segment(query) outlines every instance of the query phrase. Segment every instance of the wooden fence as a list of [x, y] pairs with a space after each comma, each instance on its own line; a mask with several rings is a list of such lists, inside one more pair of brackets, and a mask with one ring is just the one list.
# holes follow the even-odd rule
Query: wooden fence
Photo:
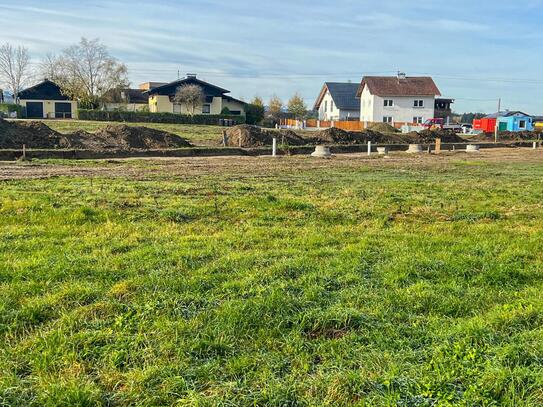
[[[281, 127], [307, 129], [317, 129], [319, 128], [324, 129], [333, 127], [348, 131], [361, 131], [377, 123], [377, 122], [348, 121], [321, 121], [314, 119], [305, 120], [285, 119], [281, 119], [280, 123]], [[404, 122], [397, 122], [392, 124], [395, 128], [399, 129], [404, 125], [416, 126], [416, 124]]]

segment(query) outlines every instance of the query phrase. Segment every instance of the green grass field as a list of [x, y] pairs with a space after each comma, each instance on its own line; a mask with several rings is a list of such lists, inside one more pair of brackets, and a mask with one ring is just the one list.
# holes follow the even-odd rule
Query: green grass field
[[307, 158], [286, 158], [273, 165], [263, 159], [190, 161], [182, 169], [167, 161], [83, 162], [47, 162], [52, 168], [97, 170], [95, 176], [72, 175], [41, 179], [0, 180], [0, 405], [11, 406], [364, 406], [539, 406], [543, 404], [543, 168], [538, 159], [498, 161], [461, 157], [411, 163], [407, 160], [354, 160], [347, 165], [332, 160], [311, 166]]
[[61, 133], [69, 133], [78, 130], [82, 130], [90, 132], [95, 132], [107, 125], [114, 125], [125, 124], [131, 126], [143, 126], [169, 132], [180, 136], [198, 145], [219, 145], [222, 138], [222, 132], [224, 128], [219, 126], [197, 125], [171, 124], [149, 123], [130, 123], [108, 122], [89, 121], [77, 120], [48, 120], [43, 122], [53, 129]]

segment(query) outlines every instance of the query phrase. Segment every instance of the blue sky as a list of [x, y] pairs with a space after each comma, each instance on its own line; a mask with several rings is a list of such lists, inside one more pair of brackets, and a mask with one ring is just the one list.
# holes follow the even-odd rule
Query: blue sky
[[266, 99], [275, 93], [285, 100], [298, 90], [311, 106], [324, 81], [360, 81], [364, 74], [389, 75], [400, 69], [410, 75], [431, 74], [444, 95], [457, 99], [455, 111], [495, 111], [498, 97], [502, 98], [504, 108], [524, 110], [532, 114], [543, 114], [543, 49], [543, 0], [505, 1], [471, 0], [429, 1], [386, 0], [379, 2], [367, 0], [291, 1], [193, 0], [136, 1], [114, 0], [101, 1], [31, 0], [20, 2], [0, 0], [2, 24], [0, 41], [28, 46], [36, 65], [45, 54], [58, 51], [78, 41], [81, 36], [102, 39], [113, 55], [127, 64], [132, 84], [148, 81], [170, 81], [177, 78], [177, 73], [197, 73], [199, 77], [231, 90], [233, 96], [251, 99], [256, 93]]

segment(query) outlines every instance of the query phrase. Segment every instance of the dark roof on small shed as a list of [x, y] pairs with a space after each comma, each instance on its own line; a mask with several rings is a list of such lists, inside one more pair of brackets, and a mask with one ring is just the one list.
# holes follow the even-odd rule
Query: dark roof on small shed
[[521, 111], [511, 111], [505, 110], [507, 111], [501, 111], [498, 113], [494, 113], [486, 116], [485, 118], [492, 118], [503, 117], [520, 116], [531, 117], [530, 115], [525, 113]]
[[19, 99], [26, 100], [70, 100], [70, 98], [62, 94], [61, 88], [55, 83], [47, 79], [42, 82], [38, 84], [24, 90], [19, 93]]

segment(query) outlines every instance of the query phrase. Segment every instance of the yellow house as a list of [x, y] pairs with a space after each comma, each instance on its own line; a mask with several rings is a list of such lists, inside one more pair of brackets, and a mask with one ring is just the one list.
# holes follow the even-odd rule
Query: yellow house
[[182, 86], [187, 85], [196, 85], [201, 87], [204, 95], [202, 104], [195, 109], [194, 114], [201, 115], [220, 115], [226, 107], [229, 110], [231, 115], [245, 115], [246, 103], [227, 95], [230, 91], [197, 79], [195, 75], [187, 75], [186, 78], [156, 87], [149, 89], [147, 92], [149, 96], [149, 111], [155, 113], [193, 114], [192, 109], [187, 105], [176, 103], [175, 98], [176, 91]]
[[63, 94], [59, 86], [53, 82], [47, 79], [42, 82], [34, 86], [20, 92], [18, 96], [18, 102], [24, 109], [26, 118], [39, 119], [50, 119], [57, 118], [66, 119], [77, 118], [77, 101], [72, 100]]

